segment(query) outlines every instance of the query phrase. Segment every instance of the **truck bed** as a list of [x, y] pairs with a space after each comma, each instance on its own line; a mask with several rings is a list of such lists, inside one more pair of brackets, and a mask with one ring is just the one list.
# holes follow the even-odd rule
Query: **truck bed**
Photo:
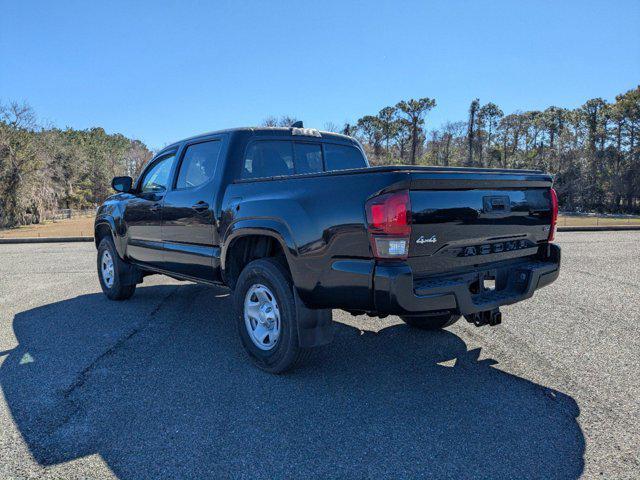
[[382, 166], [255, 179], [237, 180], [228, 195], [243, 198], [240, 213], [245, 217], [277, 217], [286, 220], [285, 233], [293, 241], [296, 260], [291, 262], [293, 274], [301, 296], [309, 305], [372, 309], [372, 278], [376, 265], [387, 264], [395, 260], [377, 260], [373, 255], [364, 204], [372, 198], [389, 192], [408, 191], [411, 205], [410, 218], [411, 231], [407, 258], [401, 262], [409, 266], [414, 279], [424, 279], [434, 275], [459, 271], [505, 260], [535, 257], [539, 248], [547, 242], [551, 221], [551, 204], [549, 196], [552, 178], [540, 171], [472, 168], [417, 166]]

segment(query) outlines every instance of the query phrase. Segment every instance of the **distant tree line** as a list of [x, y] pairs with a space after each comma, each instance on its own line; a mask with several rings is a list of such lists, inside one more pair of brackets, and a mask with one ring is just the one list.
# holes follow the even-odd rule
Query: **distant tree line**
[[136, 176], [143, 165], [153, 154], [142, 142], [117, 134], [108, 135], [101, 127], [84, 130], [46, 128], [40, 125], [32, 108], [23, 103], [12, 103], [0, 106], [0, 228], [40, 222], [48, 212], [60, 208], [80, 209], [93, 207], [112, 193], [110, 183], [113, 176], [126, 174]]
[[567, 210], [633, 213], [640, 213], [640, 87], [616, 96], [615, 102], [610, 103], [600, 98], [591, 99], [579, 108], [569, 109], [552, 106], [542, 111], [515, 112], [507, 115], [495, 103], [482, 104], [477, 98], [471, 102], [467, 120], [447, 123], [436, 129], [426, 127], [424, 119], [437, 102], [429, 98], [411, 99], [381, 109], [377, 115], [365, 115], [354, 124], [345, 124], [341, 129], [330, 123], [329, 129], [357, 137], [365, 148], [372, 164], [398, 164], [541, 169], [554, 175], [562, 208]]
[[[447, 123], [438, 128], [427, 128], [426, 116], [437, 104], [430, 98], [409, 99], [383, 108], [375, 115], [365, 115], [354, 123], [340, 127], [330, 122], [324, 128], [357, 137], [365, 148], [372, 164], [400, 164], [541, 169], [553, 174], [563, 210], [640, 213], [640, 87], [619, 95], [612, 104], [600, 98], [590, 99], [579, 108], [569, 109], [552, 106], [542, 111], [515, 112], [507, 115], [494, 103], [482, 104], [477, 98], [471, 102], [467, 120]], [[153, 154], [142, 142], [117, 134], [107, 134], [101, 127], [82, 130], [58, 128], [40, 125], [32, 108], [26, 104], [15, 102], [0, 106], [0, 228], [40, 222], [49, 211], [61, 208], [87, 209], [101, 202], [111, 193], [110, 181], [113, 176], [124, 174], [136, 176]], [[289, 126], [297, 120], [293, 116], [265, 118], [263, 126]]]

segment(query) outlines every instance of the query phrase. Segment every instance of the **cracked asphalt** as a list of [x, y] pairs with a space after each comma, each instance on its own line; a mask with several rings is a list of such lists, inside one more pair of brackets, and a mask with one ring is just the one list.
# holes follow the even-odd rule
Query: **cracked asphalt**
[[380, 320], [334, 311], [336, 338], [301, 369], [284, 376], [272, 376], [254, 369], [245, 357], [235, 333], [228, 291], [149, 276], [128, 303], [109, 302], [100, 292], [95, 270], [95, 251], [92, 244], [0, 245], [0, 478], [385, 478], [638, 478], [640, 470], [640, 232], [559, 233], [564, 258], [560, 280], [525, 302], [505, 308], [502, 326], [476, 328], [462, 320], [444, 332], [430, 333], [409, 330], [396, 316]]

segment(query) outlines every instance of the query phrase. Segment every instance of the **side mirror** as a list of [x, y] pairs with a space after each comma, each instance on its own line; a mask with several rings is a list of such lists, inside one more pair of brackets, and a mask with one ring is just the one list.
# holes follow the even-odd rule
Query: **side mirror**
[[131, 191], [133, 180], [131, 177], [127, 176], [114, 177], [111, 183], [113, 189], [118, 192], [127, 193]]

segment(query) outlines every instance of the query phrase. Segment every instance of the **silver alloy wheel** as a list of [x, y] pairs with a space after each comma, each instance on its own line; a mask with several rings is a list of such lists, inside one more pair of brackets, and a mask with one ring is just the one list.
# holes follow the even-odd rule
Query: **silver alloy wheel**
[[280, 314], [276, 299], [272, 292], [265, 286], [261, 284], [254, 284], [248, 290], [245, 297], [244, 306], [244, 317], [245, 325], [251, 339], [256, 346], [262, 350], [270, 350], [275, 347], [280, 335], [281, 327]]
[[108, 250], [104, 250], [102, 256], [100, 264], [101, 264], [101, 273], [104, 284], [109, 288], [113, 286], [115, 275], [113, 258]]

